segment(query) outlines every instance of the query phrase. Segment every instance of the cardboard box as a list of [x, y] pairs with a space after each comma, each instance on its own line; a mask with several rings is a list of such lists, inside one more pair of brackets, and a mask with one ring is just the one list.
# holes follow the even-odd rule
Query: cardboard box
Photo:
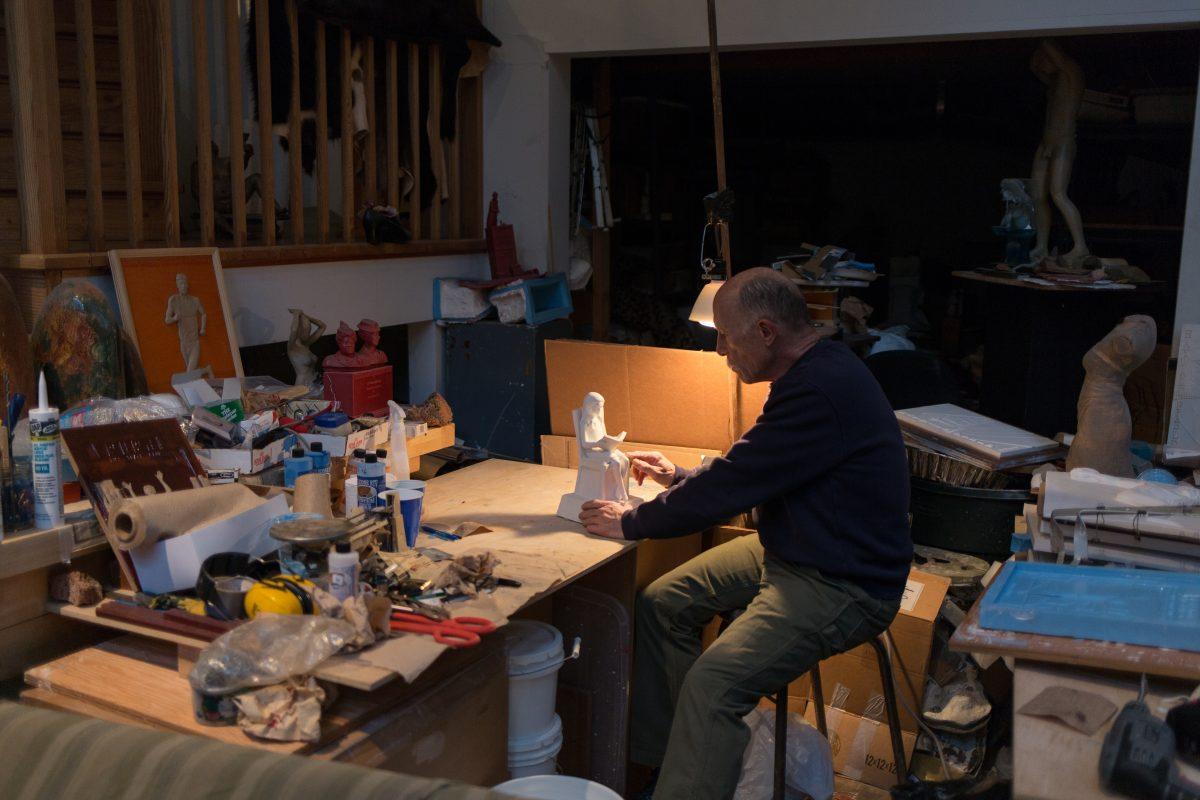
[[[678, 466], [690, 469], [699, 466], [703, 456], [715, 457], [723, 455], [722, 451], [699, 448], [688, 448], [674, 447], [667, 445], [625, 441], [617, 448], [624, 452], [647, 450], [660, 452], [673, 463]], [[577, 469], [579, 461], [576, 436], [542, 435], [541, 440], [541, 461], [543, 465]]]
[[[888, 790], [900, 782], [887, 726], [835, 708], [827, 707], [825, 711], [828, 735], [835, 772], [848, 778]], [[904, 732], [901, 737], [906, 762], [910, 762], [916, 739], [915, 734]], [[817, 724], [814, 709], [810, 702], [803, 715], [810, 724]]]
[[740, 382], [717, 353], [565, 340], [552, 340], [545, 342], [551, 434], [574, 437], [571, 411], [579, 407], [586, 393], [597, 392], [604, 396], [606, 428], [614, 434], [625, 431], [630, 442], [657, 442], [667, 446], [726, 451], [735, 439], [753, 424], [760, 413], [770, 386], [766, 383], [747, 385]]
[[290, 435], [273, 442], [262, 448], [193, 448], [201, 464], [206, 470], [237, 469], [243, 476], [257, 473], [281, 462], [296, 442], [296, 435]]
[[362, 417], [354, 420], [367, 426], [346, 436], [336, 436], [325, 434], [305, 433], [296, 435], [306, 448], [310, 448], [313, 443], [320, 442], [325, 452], [332, 457], [342, 457], [358, 448], [372, 452], [378, 449], [387, 447], [389, 438], [389, 427], [387, 419]]

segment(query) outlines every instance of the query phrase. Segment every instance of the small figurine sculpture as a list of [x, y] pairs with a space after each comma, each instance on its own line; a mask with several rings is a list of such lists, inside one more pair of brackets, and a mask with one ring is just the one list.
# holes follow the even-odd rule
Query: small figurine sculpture
[[1031, 262], [1039, 265], [1047, 256], [1052, 213], [1050, 205], [1051, 199], [1062, 214], [1073, 239], [1073, 248], [1060, 259], [1064, 267], [1078, 268], [1089, 253], [1084, 237], [1080, 213], [1068, 196], [1067, 191], [1076, 150], [1076, 123], [1084, 92], [1084, 77], [1078, 64], [1063, 52], [1055, 42], [1048, 39], [1043, 41], [1031, 59], [1030, 68], [1047, 87], [1047, 104], [1043, 138], [1034, 156], [1031, 181], [1036, 203], [1036, 245], [1030, 253]]
[[178, 293], [169, 297], [165, 317], [165, 325], [177, 324], [177, 328], [181, 352], [185, 364], [184, 371], [192, 371], [199, 367], [200, 350], [199, 336], [205, 336], [206, 314], [200, 299], [188, 293], [189, 287], [188, 278], [182, 272], [175, 277]]
[[575, 409], [572, 414], [579, 451], [579, 463], [575, 491], [562, 497], [556, 515], [578, 522], [580, 507], [587, 501], [601, 499], [625, 503], [630, 501], [628, 490], [629, 458], [616, 447], [625, 439], [625, 432], [613, 437], [607, 434], [604, 417], [604, 398], [595, 392], [585, 395], [582, 409]]
[[1005, 240], [1005, 248], [1004, 263], [1014, 267], [1026, 264], [1030, 261], [1030, 245], [1036, 234], [1032, 221], [1035, 214], [1034, 204], [1026, 189], [1026, 183], [1020, 178], [1008, 178], [1002, 180], [1000, 185], [1002, 198], [1005, 206], [1005, 213], [999, 225], [993, 226], [993, 233]]
[[387, 363], [387, 355], [377, 349], [380, 341], [380, 327], [377, 321], [369, 319], [362, 319], [358, 325], [357, 335], [362, 344], [361, 348], [357, 354], [360, 365], [365, 366], [370, 366]]
[[1081, 467], [1091, 468], [1105, 474], [1128, 478], [1135, 477], [1130, 450], [1132, 422], [1128, 405], [1123, 392], [1125, 382], [1129, 375], [1151, 355], [1157, 340], [1156, 322], [1147, 315], [1132, 315], [1127, 317], [1084, 355], [1083, 364], [1086, 374], [1077, 405], [1077, 431], [1070, 448], [1066, 465], [1069, 470]]
[[326, 357], [322, 362], [324, 369], [348, 369], [360, 366], [357, 361], [355, 349], [358, 339], [357, 332], [342, 320], [335, 335], [335, 339], [339, 352]]
[[315, 382], [317, 376], [316, 359], [310, 348], [326, 331], [326, 323], [309, 316], [300, 309], [288, 309], [292, 316], [292, 321], [287, 350], [287, 357], [295, 369], [295, 385], [309, 386]]

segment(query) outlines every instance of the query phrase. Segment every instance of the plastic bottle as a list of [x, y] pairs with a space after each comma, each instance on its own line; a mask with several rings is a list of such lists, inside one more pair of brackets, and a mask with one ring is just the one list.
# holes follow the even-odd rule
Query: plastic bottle
[[302, 447], [295, 447], [291, 452], [291, 456], [284, 459], [284, 486], [294, 489], [297, 477], [314, 471], [313, 459], [307, 455]]
[[348, 541], [339, 541], [329, 553], [327, 559], [327, 563], [329, 579], [329, 590], [340, 602], [358, 594], [360, 565], [358, 554], [353, 551]]
[[357, 494], [359, 507], [369, 510], [379, 504], [378, 495], [386, 489], [386, 472], [385, 465], [380, 461], [375, 453], [368, 453], [358, 467], [357, 482]]
[[353, 451], [347, 462], [347, 474], [357, 475], [359, 465], [364, 460], [366, 453], [365, 449], [359, 448]]
[[310, 447], [309, 454], [313, 463], [313, 470], [317, 472], [330, 472], [330, 455], [324, 451], [322, 442], [314, 442]]
[[59, 409], [49, 406], [45, 376], [43, 371], [39, 378], [39, 406], [29, 412], [34, 496], [34, 519], [37, 529], [47, 529], [57, 527], [63, 524], [63, 501], [61, 471], [61, 449], [59, 431]]

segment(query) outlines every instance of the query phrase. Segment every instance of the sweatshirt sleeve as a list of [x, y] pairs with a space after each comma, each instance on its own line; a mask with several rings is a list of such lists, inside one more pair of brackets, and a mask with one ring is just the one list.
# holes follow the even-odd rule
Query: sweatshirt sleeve
[[842, 441], [836, 409], [824, 393], [805, 383], [779, 393], [776, 386], [758, 421], [725, 455], [710, 462], [706, 468], [689, 475], [656, 497], [625, 513], [621, 520], [624, 539], [667, 538], [687, 535], [710, 528], [740, 513], [746, 512], [774, 497], [782, 495], [833, 468], [840, 461]]

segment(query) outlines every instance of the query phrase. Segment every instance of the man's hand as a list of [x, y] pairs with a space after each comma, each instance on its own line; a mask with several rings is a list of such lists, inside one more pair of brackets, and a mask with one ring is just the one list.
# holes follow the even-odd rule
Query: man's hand
[[645, 478], [649, 477], [657, 483], [668, 488], [673, 482], [676, 471], [675, 465], [659, 452], [653, 451], [638, 451], [628, 453], [631, 463], [631, 470], [634, 478], [639, 486], [643, 484]]
[[631, 507], [629, 505], [607, 500], [594, 500], [585, 502], [582, 506], [579, 517], [588, 532], [594, 535], [620, 540], [624, 539], [621, 524], [622, 515]]

